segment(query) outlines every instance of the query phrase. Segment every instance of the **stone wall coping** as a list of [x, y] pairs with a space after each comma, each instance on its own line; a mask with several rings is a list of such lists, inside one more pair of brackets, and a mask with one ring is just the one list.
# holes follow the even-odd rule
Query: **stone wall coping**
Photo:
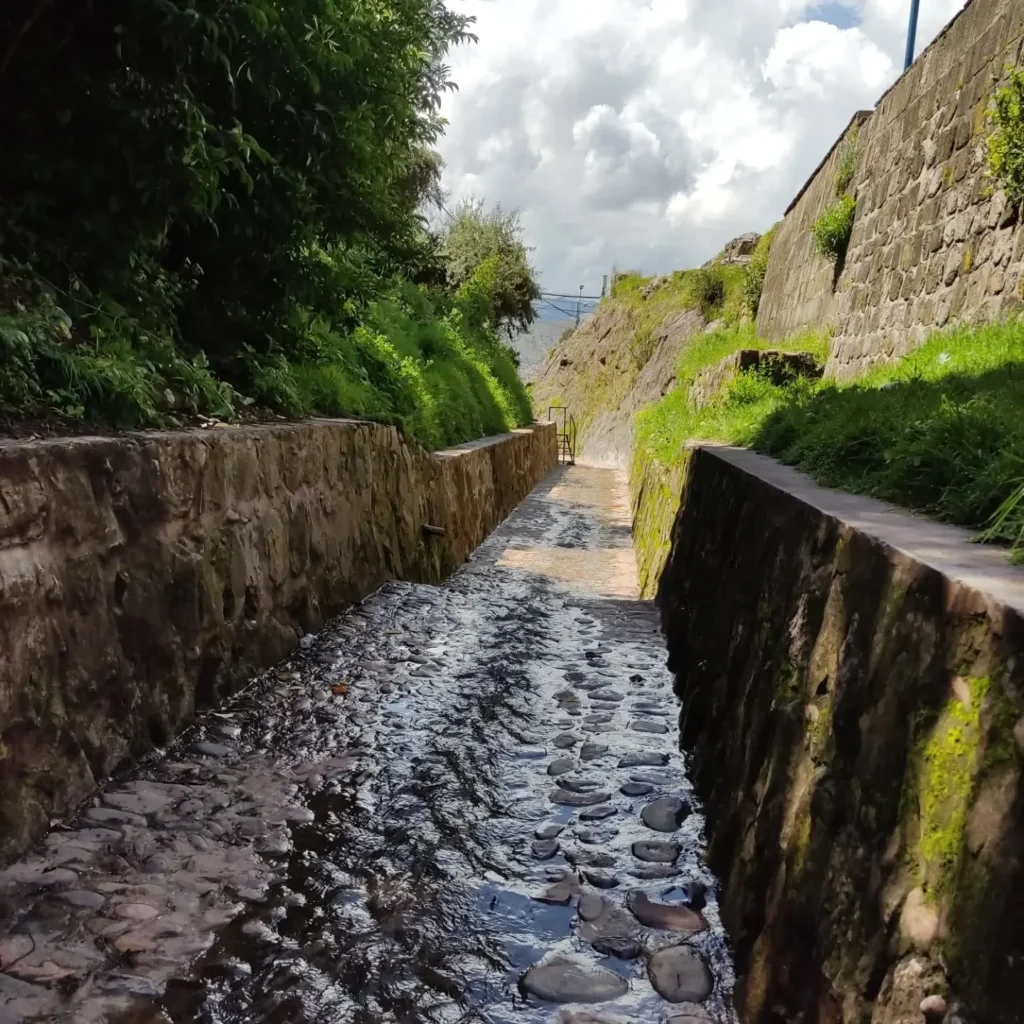
[[[27, 449], [40, 450], [58, 448], [78, 448], [96, 445], [154, 442], [185, 438], [208, 439], [215, 442], [226, 437], [273, 435], [298, 432], [311, 426], [325, 426], [348, 425], [370, 429], [388, 429], [394, 425], [373, 420], [340, 418], [312, 418], [307, 420], [233, 424], [226, 424], [220, 427], [198, 427], [171, 429], [117, 431], [104, 434], [90, 434], [0, 439], [0, 455], [6, 451]], [[428, 453], [432, 458], [443, 460], [474, 450], [498, 445], [512, 436], [529, 434], [544, 424], [536, 423], [501, 434], [487, 436], [444, 449]]]
[[495, 435], [490, 435], [431, 453], [433, 458], [443, 460], [455, 457], [467, 452], [498, 445], [509, 438], [518, 435], [527, 435], [535, 431], [539, 427], [548, 424], [535, 422], [529, 426], [512, 430], [503, 434]]
[[745, 449], [695, 441], [689, 447], [720, 460], [840, 522], [873, 538], [937, 571], [950, 580], [963, 584], [1019, 612], [1024, 613], [1024, 569], [1011, 564], [1004, 549], [972, 542], [972, 532], [964, 528], [939, 523], [878, 500], [820, 486], [806, 475], [769, 457]]

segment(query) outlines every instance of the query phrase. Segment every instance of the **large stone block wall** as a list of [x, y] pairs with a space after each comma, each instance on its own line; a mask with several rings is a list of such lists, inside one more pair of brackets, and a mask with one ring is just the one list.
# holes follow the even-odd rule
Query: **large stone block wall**
[[1024, 5], [1017, 0], [973, 0], [884, 97], [859, 127], [860, 158], [854, 185], [858, 208], [845, 264], [834, 282], [830, 264], [813, 252], [808, 229], [831, 199], [834, 182], [834, 156], [821, 166], [785, 217], [772, 248], [757, 329], [768, 337], [780, 337], [802, 329], [827, 329], [834, 333], [828, 374], [844, 379], [908, 353], [933, 331], [954, 323], [996, 320], [1024, 308], [1024, 232], [1001, 192], [986, 175], [987, 109], [1006, 66], [1021, 63], [1024, 40]]
[[[969, 533], [895, 512], [880, 503], [824, 490], [792, 470], [747, 451], [700, 447], [689, 454], [669, 558], [657, 594], [682, 708], [682, 739], [707, 816], [710, 864], [722, 881], [722, 915], [736, 950], [739, 1016], [748, 1024], [788, 1019], [814, 1024], [925, 1024], [921, 1001], [936, 995], [954, 1020], [1012, 1024], [1024, 1020], [1024, 570], [1010, 566], [1004, 552], [972, 545]], [[940, 1024], [942, 1008], [927, 1021]]]
[[[392, 578], [433, 582], [452, 571], [557, 463], [555, 427], [546, 424], [433, 455], [407, 444], [392, 426], [344, 421], [323, 421], [304, 424], [2, 444], [0, 448], [0, 862], [24, 850], [51, 820], [88, 796], [121, 762], [167, 742], [188, 722], [197, 703], [210, 703], [256, 670], [275, 663], [328, 618]], [[444, 537], [424, 533], [424, 524], [444, 528]]]
[[827, 155], [776, 229], [758, 311], [757, 332], [779, 341], [805, 330], [819, 330], [828, 320], [835, 282], [835, 267], [816, 254], [811, 232], [812, 226], [822, 210], [835, 199], [836, 172], [843, 141], [851, 130], [858, 130], [869, 114], [863, 113], [857, 115]]

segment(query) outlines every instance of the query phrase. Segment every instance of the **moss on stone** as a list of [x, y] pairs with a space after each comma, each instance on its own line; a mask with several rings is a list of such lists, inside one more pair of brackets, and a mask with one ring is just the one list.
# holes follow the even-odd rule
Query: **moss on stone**
[[990, 688], [988, 677], [967, 680], [970, 696], [969, 704], [954, 695], [945, 704], [932, 731], [923, 742], [920, 758], [919, 789], [920, 832], [918, 847], [928, 895], [933, 900], [954, 886], [962, 855], [964, 834], [980, 759], [981, 721], [982, 708]]
[[817, 708], [817, 715], [808, 719], [807, 737], [809, 749], [812, 760], [817, 764], [827, 763], [832, 734], [832, 709], [830, 696], [816, 700], [812, 706]]

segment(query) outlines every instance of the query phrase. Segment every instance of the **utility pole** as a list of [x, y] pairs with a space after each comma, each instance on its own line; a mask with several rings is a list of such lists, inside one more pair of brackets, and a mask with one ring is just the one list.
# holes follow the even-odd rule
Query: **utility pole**
[[579, 297], [577, 302], [576, 315], [576, 328], [578, 329], [580, 325], [581, 317], [582, 298], [584, 289], [584, 285], [582, 283], [579, 287]]
[[909, 69], [914, 60], [919, 13], [920, 4], [920, 0], [911, 0], [911, 5], [905, 62], [905, 70]]
[[608, 282], [608, 275], [604, 275], [603, 277], [601, 293], [601, 299], [605, 298], [607, 294]]

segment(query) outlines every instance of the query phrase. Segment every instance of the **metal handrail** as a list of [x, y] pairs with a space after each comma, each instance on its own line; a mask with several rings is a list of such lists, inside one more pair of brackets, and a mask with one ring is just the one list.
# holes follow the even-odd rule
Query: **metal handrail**
[[556, 424], [557, 441], [559, 453], [559, 459], [562, 464], [575, 465], [578, 430], [574, 417], [565, 406], [553, 407], [548, 409], [548, 419]]

